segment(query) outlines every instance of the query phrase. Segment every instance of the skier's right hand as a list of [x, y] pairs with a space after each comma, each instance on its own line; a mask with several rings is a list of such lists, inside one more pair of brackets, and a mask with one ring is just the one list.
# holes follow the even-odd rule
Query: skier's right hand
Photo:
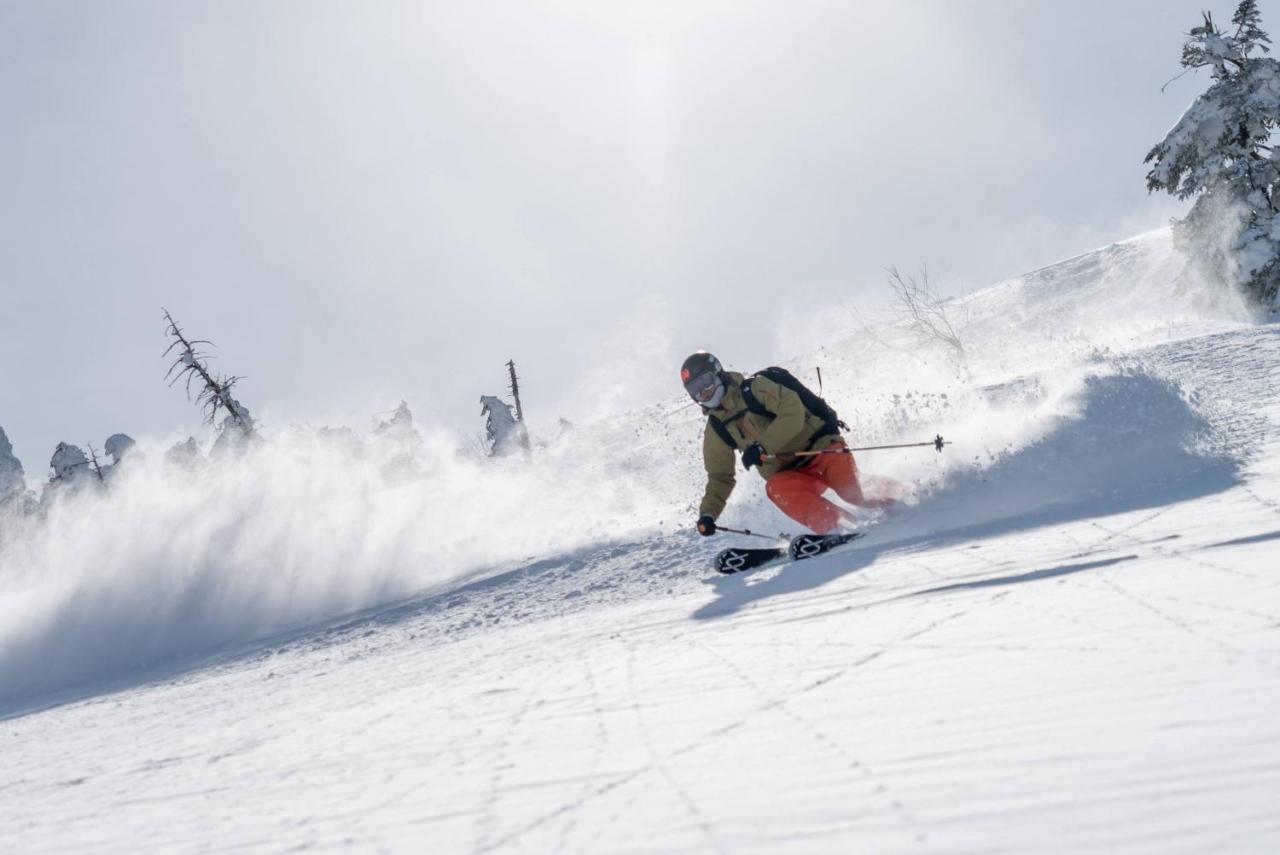
[[703, 513], [698, 519], [696, 523], [696, 528], [699, 534], [703, 536], [710, 536], [716, 533], [716, 526], [714, 517]]

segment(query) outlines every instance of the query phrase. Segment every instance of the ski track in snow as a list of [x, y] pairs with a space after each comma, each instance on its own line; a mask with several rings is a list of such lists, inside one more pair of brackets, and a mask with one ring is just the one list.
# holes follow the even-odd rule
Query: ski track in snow
[[[588, 547], [431, 597], [371, 611], [128, 682], [121, 689], [11, 713], [0, 724], [0, 848], [14, 852], [335, 849], [467, 852], [1121, 852], [1128, 853], [1275, 852], [1280, 845], [1280, 465], [1280, 326], [1237, 327], [1142, 348], [1126, 355], [1142, 372], [1087, 385], [1083, 417], [935, 492], [848, 548], [795, 565], [715, 578], [708, 560], [722, 545], [683, 533]], [[1199, 457], [1150, 436], [1158, 454], [1133, 458], [1152, 483], [1127, 489], [1106, 470], [1125, 466], [1123, 454], [1092, 464], [1077, 457], [1144, 407], [1191, 437], [1201, 417], [1213, 431]], [[1196, 406], [1184, 408], [1150, 377], [1178, 382]], [[1095, 275], [1088, 259], [1071, 261], [1070, 276]], [[1000, 486], [1021, 490], [1001, 503]]]

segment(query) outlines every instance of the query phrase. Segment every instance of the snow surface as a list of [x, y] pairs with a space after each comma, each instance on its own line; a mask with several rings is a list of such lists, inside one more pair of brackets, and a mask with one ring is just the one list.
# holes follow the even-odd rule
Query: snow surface
[[[260, 448], [192, 479], [148, 455], [104, 496], [66, 496], [41, 518], [12, 521], [0, 533], [0, 841], [13, 852], [334, 849], [461, 852], [1277, 852], [1280, 835], [1280, 326], [1252, 324], [1229, 298], [1173, 290], [1168, 235], [1164, 231], [1053, 266], [956, 302], [968, 362], [912, 345], [908, 330], [836, 340], [791, 366], [822, 364], [826, 390], [863, 444], [947, 436], [949, 449], [859, 455], [862, 470], [917, 484], [910, 509], [876, 520], [858, 544], [802, 564], [719, 578], [708, 561], [731, 538], [700, 539], [689, 530], [700, 489], [699, 418], [678, 396], [623, 418], [569, 432], [527, 462], [473, 460], [426, 436], [419, 477], [386, 482], [378, 454], [337, 456], [321, 439]], [[742, 480], [724, 519], [759, 530], [788, 530], [754, 477]]]

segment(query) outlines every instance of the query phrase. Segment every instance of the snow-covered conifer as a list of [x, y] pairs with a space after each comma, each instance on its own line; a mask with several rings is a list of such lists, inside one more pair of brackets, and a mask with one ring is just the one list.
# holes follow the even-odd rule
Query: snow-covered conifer
[[485, 434], [488, 444], [488, 448], [490, 456], [501, 456], [520, 446], [520, 441], [516, 419], [511, 406], [495, 396], [482, 396], [480, 402], [482, 407], [481, 415], [486, 417], [486, 429]]
[[402, 400], [389, 421], [379, 421], [374, 430], [375, 449], [383, 459], [383, 473], [390, 481], [412, 477], [417, 470], [416, 462], [418, 452], [424, 440], [414, 426], [412, 413], [406, 402]]
[[100, 467], [103, 478], [108, 481], [118, 476], [126, 456], [135, 463], [140, 454], [136, 447], [136, 442], [126, 434], [118, 433], [107, 438], [104, 445], [104, 452], [112, 458], [109, 463]]
[[423, 441], [421, 436], [415, 428], [412, 413], [406, 402], [402, 400], [389, 421], [378, 421], [373, 433], [378, 441], [395, 447], [398, 453], [415, 454]]
[[1149, 152], [1144, 162], [1152, 165], [1146, 181], [1149, 191], [1163, 190], [1181, 199], [1198, 198], [1185, 219], [1174, 224], [1175, 239], [1197, 270], [1242, 287], [1263, 305], [1276, 305], [1280, 296], [1280, 222], [1277, 217], [1280, 194], [1280, 155], [1271, 145], [1271, 137], [1280, 121], [1280, 62], [1254, 54], [1268, 52], [1270, 39], [1261, 28], [1256, 0], [1242, 0], [1232, 19], [1234, 30], [1221, 31], [1207, 12], [1201, 25], [1190, 30], [1180, 64], [1189, 69], [1209, 68], [1213, 83], [1189, 108], [1161, 142]]
[[182, 469], [192, 469], [199, 465], [202, 461], [200, 449], [198, 444], [194, 437], [189, 437], [185, 441], [177, 443], [166, 451], [164, 458], [166, 464], [172, 467]]
[[113, 464], [118, 464], [124, 459], [125, 455], [131, 453], [136, 447], [136, 442], [130, 437], [122, 433], [117, 433], [107, 438], [104, 445], [105, 453], [111, 456]]
[[413, 418], [412, 413], [406, 401], [402, 400], [394, 411], [390, 420], [386, 421], [379, 421], [375, 429], [375, 434], [385, 436], [398, 436], [403, 435], [410, 431], [416, 432], [413, 426]]
[[25, 493], [25, 476], [21, 462], [13, 453], [12, 445], [4, 430], [0, 426], [0, 505], [11, 501]]
[[218, 435], [210, 449], [211, 458], [233, 452], [245, 451], [256, 437], [254, 430], [254, 422], [248, 409], [235, 399], [228, 396], [226, 407], [229, 413], [223, 418]]
[[50, 466], [52, 470], [51, 483], [58, 483], [74, 485], [79, 484], [94, 476], [91, 470], [89, 459], [79, 447], [63, 442], [59, 442], [51, 459]]

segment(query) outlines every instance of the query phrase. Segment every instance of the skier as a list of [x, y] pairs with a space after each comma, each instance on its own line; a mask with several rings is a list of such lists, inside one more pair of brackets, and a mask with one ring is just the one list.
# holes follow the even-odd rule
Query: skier
[[[869, 498], [863, 493], [853, 455], [847, 452], [798, 457], [795, 452], [847, 449], [836, 415], [823, 401], [785, 373], [772, 368], [747, 380], [741, 373], [724, 371], [716, 356], [701, 350], [684, 360], [680, 375], [686, 390], [708, 418], [703, 440], [703, 457], [708, 479], [695, 528], [703, 537], [716, 533], [716, 518], [723, 510], [735, 485], [735, 451], [742, 451], [742, 463], [747, 470], [754, 466], [766, 482], [766, 494], [786, 515], [821, 535], [852, 526], [857, 521], [852, 514], [822, 497], [827, 488], [849, 503], [864, 508], [886, 508], [896, 503], [893, 498]], [[766, 373], [786, 378], [786, 383], [770, 378]]]

